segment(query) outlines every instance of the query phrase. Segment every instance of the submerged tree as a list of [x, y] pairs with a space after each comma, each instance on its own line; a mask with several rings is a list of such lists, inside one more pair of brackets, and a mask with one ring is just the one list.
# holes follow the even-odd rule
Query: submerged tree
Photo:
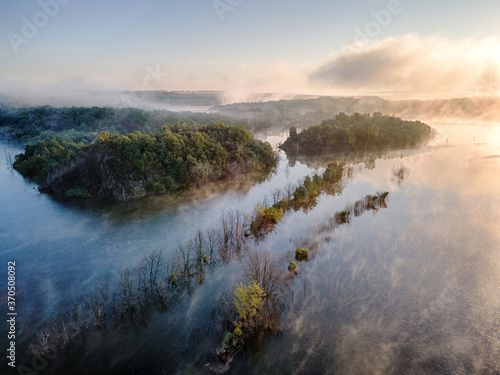
[[297, 248], [295, 252], [295, 259], [300, 262], [305, 261], [307, 261], [309, 257], [309, 249], [301, 248]]
[[255, 280], [248, 285], [238, 284], [234, 293], [233, 305], [237, 314], [237, 318], [233, 323], [233, 331], [226, 331], [223, 342], [217, 353], [222, 362], [227, 362], [237, 350], [239, 350], [244, 343], [246, 337], [250, 335], [255, 328], [259, 326], [260, 322], [259, 311], [266, 298], [266, 294], [259, 285]]
[[258, 323], [257, 315], [258, 310], [264, 302], [266, 295], [264, 291], [255, 279], [251, 284], [247, 285], [239, 284], [235, 290], [233, 304], [238, 315], [243, 328], [250, 328]]
[[259, 313], [259, 324], [261, 328], [265, 329], [276, 330], [280, 326], [281, 314], [284, 308], [284, 294], [285, 280], [286, 276], [277, 260], [272, 257], [269, 251], [261, 251], [255, 250], [249, 254], [246, 260], [244, 268], [244, 275], [250, 282], [257, 281], [262, 288], [266, 296], [264, 303]]

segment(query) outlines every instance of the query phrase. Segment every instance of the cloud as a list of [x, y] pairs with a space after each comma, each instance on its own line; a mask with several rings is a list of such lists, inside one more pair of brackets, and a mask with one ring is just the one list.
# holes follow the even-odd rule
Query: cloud
[[352, 44], [333, 54], [312, 68], [308, 76], [309, 83], [318, 87], [328, 87], [337, 91], [352, 92], [357, 94], [378, 93], [391, 93], [419, 98], [483, 95], [498, 95], [500, 87], [500, 40], [495, 38], [473, 39], [454, 41], [439, 36], [422, 37], [413, 33], [401, 37], [358, 42]]

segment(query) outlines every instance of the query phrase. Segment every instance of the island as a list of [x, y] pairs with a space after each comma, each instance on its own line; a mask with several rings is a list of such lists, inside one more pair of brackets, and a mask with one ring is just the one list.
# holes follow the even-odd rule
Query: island
[[41, 183], [41, 192], [126, 201], [158, 193], [176, 190], [213, 181], [248, 172], [269, 169], [275, 166], [277, 159], [276, 154], [268, 143], [257, 140], [250, 132], [241, 126], [235, 126], [216, 123], [210, 125], [178, 124], [172, 125], [164, 125], [158, 133], [144, 134], [138, 131], [122, 135], [115, 135], [102, 131], [95, 134], [95, 141], [87, 145], [72, 142], [66, 143], [57, 138], [47, 139], [26, 147], [25, 153], [17, 156], [14, 166], [21, 174]]
[[414, 148], [428, 142], [432, 135], [432, 128], [419, 121], [406, 121], [394, 116], [384, 116], [380, 112], [376, 112], [371, 115], [355, 113], [350, 116], [344, 113], [340, 113], [333, 119], [323, 121], [320, 125], [311, 126], [298, 133], [295, 127], [290, 128], [289, 137], [279, 148], [290, 154], [313, 155], [319, 155], [323, 153], [345, 153], [371, 151], [379, 151]]

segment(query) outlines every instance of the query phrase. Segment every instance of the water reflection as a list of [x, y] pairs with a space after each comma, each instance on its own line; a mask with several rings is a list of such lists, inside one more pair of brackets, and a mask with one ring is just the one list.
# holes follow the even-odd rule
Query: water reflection
[[[40, 367], [52, 373], [63, 365], [74, 369], [76, 365], [67, 354], [66, 347], [78, 347], [79, 352], [94, 352], [93, 357], [99, 357], [101, 351], [95, 342], [101, 342], [101, 337], [110, 335], [114, 331], [121, 336], [119, 329], [143, 326], [146, 331], [156, 312], [167, 313], [182, 299], [189, 299], [195, 289], [204, 285], [206, 273], [212, 278], [218, 264], [229, 264], [238, 259], [243, 259], [243, 272], [248, 281], [258, 280], [266, 295], [265, 308], [259, 313], [261, 330], [258, 335], [245, 338], [251, 351], [258, 352], [269, 343], [269, 333], [278, 330], [285, 303], [291, 304], [290, 295], [285, 299], [285, 285], [290, 285], [291, 275], [286, 276], [278, 261], [272, 258], [270, 252], [247, 251], [252, 244], [245, 240], [239, 224], [241, 220], [237, 213], [229, 212], [220, 219], [219, 226], [212, 231], [200, 232], [191, 240], [179, 247], [175, 255], [168, 260], [164, 259], [162, 252], [155, 251], [144, 257], [139, 266], [133, 269], [128, 268], [122, 271], [116, 289], [104, 286], [91, 296], [85, 305], [78, 305], [59, 320], [54, 320], [37, 333], [37, 337], [30, 345], [30, 349]], [[312, 250], [312, 260], [317, 253], [318, 235], [350, 223], [353, 218], [361, 216], [366, 211], [377, 211], [381, 208], [387, 208], [386, 201], [387, 193], [370, 195], [348, 206], [345, 210], [337, 212], [329, 221], [318, 227], [317, 232], [307, 244]], [[232, 319], [231, 301], [223, 293], [209, 315], [200, 317], [201, 321], [190, 329], [189, 339], [199, 343], [203, 324], [205, 332], [210, 332], [212, 337], [220, 337], [220, 326], [230, 330]], [[204, 360], [214, 363], [209, 368], [227, 371], [230, 367], [226, 363], [242, 346], [244, 342], [229, 352], [224, 364], [220, 364], [209, 356]], [[47, 363], [56, 357], [56, 351], [60, 357], [50, 371]], [[94, 339], [90, 345], [81, 340], [90, 334]], [[116, 366], [111, 363], [109, 371], [116, 374]], [[79, 373], [96, 372], [83, 369], [79, 367]], [[187, 343], [186, 349], [190, 348], [191, 343]]]
[[391, 181], [399, 188], [404, 181], [409, 175], [410, 171], [404, 164], [399, 165], [401, 166], [393, 167]]
[[[442, 137], [428, 147], [377, 160], [372, 170], [362, 161], [355, 164], [341, 196], [321, 195], [317, 205], [307, 212], [299, 211], [288, 214], [258, 246], [269, 251], [285, 270], [292, 250], [307, 240], [319, 223], [325, 223], [348, 204], [376, 191], [389, 191], [387, 208], [362, 215], [332, 230], [326, 227], [322, 233], [313, 236], [317, 241], [316, 254], [289, 284], [294, 298], [286, 307], [281, 320], [282, 336], [270, 336], [256, 347], [249, 347], [235, 357], [228, 373], [237, 374], [400, 374], [495, 374], [500, 372], [500, 230], [500, 200], [497, 187], [500, 181], [499, 128], [463, 127], [444, 125], [439, 128]], [[252, 187], [245, 196], [226, 194], [202, 202], [197, 209], [178, 207], [179, 212], [172, 213], [164, 206], [152, 215], [131, 215], [121, 223], [117, 213], [107, 225], [105, 210], [96, 215], [84, 209], [86, 216], [33, 191], [30, 184], [2, 169], [2, 186], [10, 195], [1, 195], [2, 205], [12, 219], [2, 218], [2, 255], [16, 257], [22, 265], [20, 278], [24, 316], [32, 321], [43, 321], [72, 302], [70, 297], [95, 288], [95, 280], [105, 281], [110, 272], [116, 281], [122, 269], [134, 265], [151, 250], [173, 248], [210, 223], [223, 209], [236, 208], [248, 213], [262, 197], [325, 166], [298, 161], [293, 168], [284, 160], [272, 178]], [[114, 358], [116, 373], [146, 372], [153, 374], [171, 373], [188, 374], [207, 373], [210, 356], [220, 343], [220, 333], [210, 330], [212, 310], [217, 318], [222, 294], [230, 303], [232, 287], [242, 280], [243, 265], [236, 261], [207, 272], [203, 283], [190, 291], [190, 295], [169, 306], [167, 314], [151, 314], [146, 327], [117, 331], [106, 330], [102, 336], [85, 338], [89, 349], [84, 353], [69, 347], [69, 362], [62, 361], [52, 372], [73, 367], [85, 373], [99, 367], [102, 358]], [[393, 181], [393, 170], [402, 166], [410, 170], [400, 185]], [[19, 333], [21, 341], [37, 328], [37, 323], [27, 321]]]
[[[275, 341], [276, 351], [292, 351], [299, 358], [291, 373], [394, 374], [400, 373], [417, 374], [437, 373], [442, 374], [493, 374], [499, 371], [500, 346], [499, 319], [498, 217], [492, 224], [490, 213], [498, 208], [498, 197], [493, 190], [498, 181], [498, 165], [489, 164], [492, 159], [473, 159], [481, 164], [474, 170], [476, 180], [471, 179], [468, 160], [478, 149], [471, 146], [436, 151], [429, 155], [417, 155], [404, 161], [412, 166], [412, 173], [404, 183], [405, 189], [391, 194], [390, 207], [368, 223], [354, 222], [349, 231], [342, 229], [332, 238], [326, 237], [320, 246], [321, 252], [304, 279], [304, 285], [297, 285], [297, 307], [290, 322], [292, 344]], [[375, 184], [388, 186], [382, 177], [375, 179], [365, 173], [354, 180], [354, 184], [369, 181]], [[265, 373], [273, 361], [269, 356], [266, 363], [259, 366], [255, 373]], [[383, 163], [384, 170], [389, 171], [398, 164]], [[489, 149], [481, 149], [481, 153], [488, 155]]]
[[121, 222], [125, 221], [138, 220], [161, 215], [169, 211], [180, 211], [189, 208], [195, 209], [203, 203], [225, 194], [229, 194], [243, 197], [248, 194], [252, 187], [270, 180], [273, 176], [275, 172], [268, 173], [264, 172], [253, 172], [245, 174], [238, 175], [230, 179], [206, 183], [202, 186], [194, 187], [181, 191], [152, 196], [136, 200], [125, 202], [115, 202], [93, 199], [77, 199], [62, 195], [55, 195], [51, 197], [54, 201], [68, 209], [73, 209], [85, 212], [87, 211], [96, 214], [106, 214], [107, 220]]

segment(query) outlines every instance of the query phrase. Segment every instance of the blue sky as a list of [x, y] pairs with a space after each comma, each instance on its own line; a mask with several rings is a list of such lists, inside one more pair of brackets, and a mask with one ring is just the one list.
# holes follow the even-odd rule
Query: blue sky
[[[84, 87], [132, 89], [147, 88], [174, 90], [197, 89], [323, 93], [375, 93], [393, 89], [356, 80], [339, 84], [338, 76], [343, 76], [347, 67], [339, 63], [339, 51], [354, 42], [358, 29], [368, 37], [363, 47], [355, 49], [355, 66], [364, 67], [359, 76], [350, 66], [349, 75], [359, 78], [369, 74], [366, 69], [371, 63], [382, 64], [393, 50], [383, 43], [392, 44], [398, 54], [403, 44], [413, 43], [405, 59], [419, 57], [422, 53], [433, 78], [448, 66], [464, 65], [463, 69], [475, 69], [476, 81], [486, 76], [495, 83], [498, 75], [498, 50], [500, 2], [491, 0], [476, 1], [384, 0], [341, 1], [299, 0], [182, 0], [150, 0], [142, 1], [120, 0], [60, 0], [22, 1], [0, 0], [2, 11], [0, 15], [1, 50], [0, 87], [7, 91], [12, 85], [30, 87], [35, 84], [60, 83]], [[441, 82], [437, 90], [471, 91], [476, 84], [464, 81], [457, 87], [447, 87], [449, 81]], [[401, 55], [395, 67], [407, 72], [418, 69], [401, 61]], [[36, 35], [26, 35], [25, 19], [35, 24]], [[437, 54], [440, 48], [449, 65], [436, 67], [434, 63], [441, 60]], [[463, 61], [463, 54], [472, 49], [475, 62]], [[53, 15], [44, 16], [41, 3], [49, 5]], [[148, 80], [151, 70], [157, 71], [158, 80]], [[409, 86], [398, 83], [393, 90], [407, 90]], [[465, 76], [465, 72], [455, 72], [452, 80]], [[432, 87], [416, 87], [419, 92], [432, 91]], [[373, 12], [383, 15], [378, 22]], [[399, 11], [390, 14], [391, 6]], [[429, 49], [434, 52], [432, 56], [426, 56]], [[219, 4], [219, 15], [214, 5]], [[222, 15], [220, 9], [228, 9]]]

